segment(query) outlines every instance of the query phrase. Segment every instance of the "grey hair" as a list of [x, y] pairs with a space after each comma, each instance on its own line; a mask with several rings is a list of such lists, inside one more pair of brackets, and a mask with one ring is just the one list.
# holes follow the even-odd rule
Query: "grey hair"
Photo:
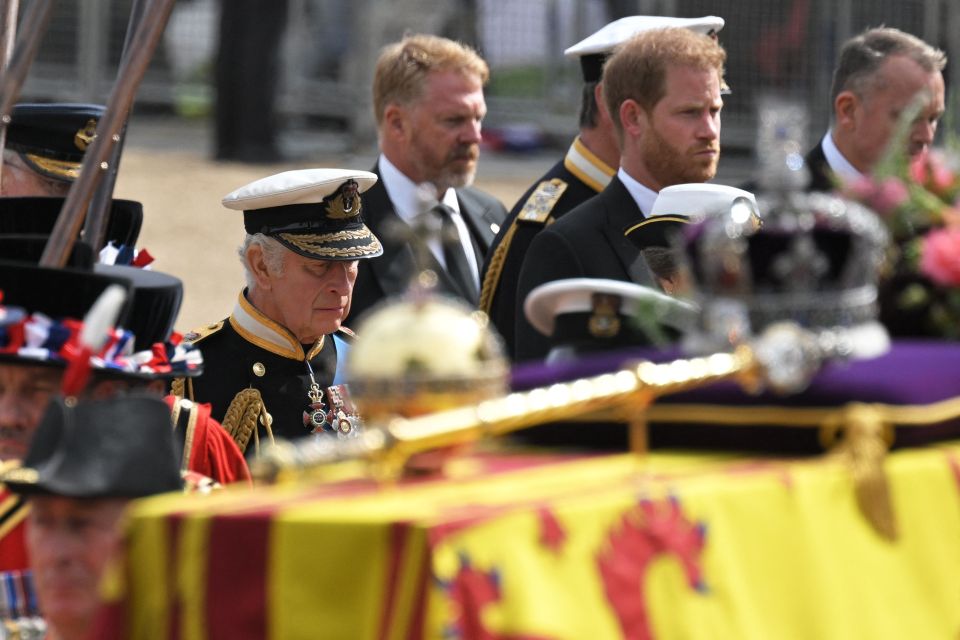
[[72, 181], [64, 180], [58, 180], [45, 175], [39, 172], [28, 164], [21, 156], [19, 152], [8, 148], [4, 148], [2, 158], [4, 164], [28, 173], [33, 176], [37, 183], [41, 185], [43, 192], [35, 195], [42, 196], [50, 196], [63, 197], [67, 195], [71, 187]]
[[257, 245], [261, 249], [264, 262], [271, 273], [278, 276], [283, 274], [286, 249], [278, 240], [261, 233], [246, 234], [243, 244], [237, 251], [244, 268], [247, 289], [252, 288], [255, 283], [255, 279], [251, 270], [247, 257], [250, 248]]
[[833, 102], [842, 91], [850, 91], [861, 97], [873, 89], [878, 81], [877, 71], [890, 56], [903, 56], [913, 61], [928, 73], [942, 72], [947, 62], [945, 53], [914, 36], [894, 28], [880, 27], [867, 30], [846, 42], [841, 51], [839, 61], [834, 72], [831, 94]]

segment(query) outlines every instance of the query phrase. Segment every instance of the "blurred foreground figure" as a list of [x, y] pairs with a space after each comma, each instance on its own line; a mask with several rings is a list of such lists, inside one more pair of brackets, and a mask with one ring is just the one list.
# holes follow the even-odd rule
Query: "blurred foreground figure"
[[125, 396], [103, 401], [64, 401], [58, 398], [49, 404], [22, 466], [4, 473], [3, 481], [12, 491], [28, 499], [30, 506], [27, 541], [37, 596], [49, 628], [49, 638], [56, 640], [81, 640], [89, 636], [99, 603], [99, 583], [106, 565], [116, 551], [121, 538], [121, 517], [128, 502], [135, 498], [179, 490], [181, 482], [168, 407], [159, 397]]
[[[104, 399], [125, 391], [153, 392], [159, 400], [169, 378], [196, 375], [202, 366], [198, 351], [166, 341], [182, 296], [181, 282], [164, 274], [125, 267], [103, 267], [109, 274], [73, 269], [50, 269], [29, 264], [0, 262], [0, 289], [4, 297], [0, 309], [0, 465], [4, 466], [23, 459], [48, 403], [62, 387], [72, 364], [87, 359], [92, 370], [73, 395], [86, 399]], [[183, 444], [181, 469], [198, 472], [223, 484], [250, 479], [244, 459], [227, 433], [209, 417], [209, 408], [193, 403], [181, 403], [170, 398], [166, 425]], [[23, 524], [29, 507], [0, 488], [0, 578], [27, 567]], [[93, 305], [109, 287], [123, 291], [129, 301], [115, 321], [121, 326], [102, 326], [105, 344], [88, 352], [79, 337], [85, 333], [85, 318]], [[145, 344], [137, 352], [138, 337]], [[138, 283], [123, 275], [138, 276]]]

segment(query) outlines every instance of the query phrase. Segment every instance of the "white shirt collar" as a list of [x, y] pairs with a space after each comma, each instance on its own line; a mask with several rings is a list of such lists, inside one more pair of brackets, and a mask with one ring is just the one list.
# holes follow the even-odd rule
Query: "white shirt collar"
[[[418, 185], [396, 167], [386, 156], [381, 154], [378, 160], [379, 171], [381, 179], [396, 213], [404, 222], [411, 223], [416, 216], [421, 212], [422, 205], [417, 194]], [[446, 191], [441, 199], [443, 203], [459, 213], [459, 205], [455, 190], [451, 188]]]
[[845, 182], [853, 181], [864, 177], [864, 175], [849, 162], [843, 155], [837, 147], [832, 136], [832, 128], [823, 137], [821, 144], [826, 161], [832, 171]]
[[652, 190], [631, 177], [622, 167], [617, 170], [617, 176], [627, 189], [630, 194], [641, 211], [644, 217], [648, 216], [657, 197], [657, 192]]

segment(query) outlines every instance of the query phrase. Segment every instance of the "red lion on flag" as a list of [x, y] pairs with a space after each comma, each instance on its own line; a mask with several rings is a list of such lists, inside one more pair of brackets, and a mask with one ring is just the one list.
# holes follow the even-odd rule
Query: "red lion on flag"
[[673, 555], [681, 563], [690, 586], [700, 592], [706, 592], [700, 561], [705, 542], [705, 524], [690, 522], [683, 513], [678, 500], [673, 496], [667, 500], [656, 502], [644, 499], [624, 514], [610, 532], [607, 545], [598, 553], [597, 561], [607, 597], [617, 616], [626, 640], [649, 640], [653, 638], [644, 592], [645, 576], [651, 562], [660, 555]]
[[496, 632], [487, 628], [483, 620], [483, 612], [486, 607], [502, 600], [499, 574], [497, 570], [484, 571], [472, 566], [468, 557], [461, 552], [460, 559], [460, 567], [455, 576], [449, 581], [440, 581], [441, 585], [447, 592], [455, 607], [456, 613], [450, 629], [444, 633], [444, 638], [456, 638], [474, 640], [550, 640], [544, 637], [522, 634], [511, 634]]

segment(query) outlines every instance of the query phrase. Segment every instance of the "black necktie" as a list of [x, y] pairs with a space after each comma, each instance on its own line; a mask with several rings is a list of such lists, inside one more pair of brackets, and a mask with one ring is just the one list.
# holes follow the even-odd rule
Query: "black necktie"
[[470, 268], [458, 227], [452, 217], [454, 211], [447, 205], [440, 203], [433, 208], [441, 218], [441, 236], [442, 248], [447, 272], [460, 288], [463, 295], [470, 304], [477, 306], [479, 299], [479, 294], [476, 281]]

